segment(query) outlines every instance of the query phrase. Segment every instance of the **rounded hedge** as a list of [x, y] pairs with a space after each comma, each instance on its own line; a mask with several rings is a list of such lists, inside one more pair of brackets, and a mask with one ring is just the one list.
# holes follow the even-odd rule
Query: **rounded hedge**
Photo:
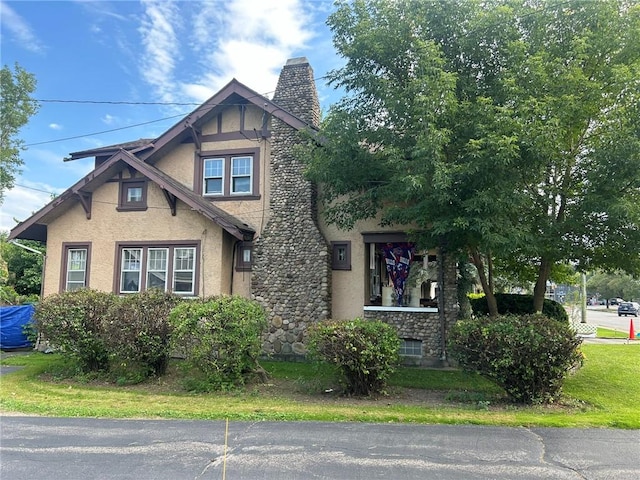
[[486, 316], [458, 321], [452, 328], [449, 339], [449, 352], [464, 370], [478, 373], [496, 382], [516, 402], [530, 404], [551, 402], [559, 396], [565, 376], [572, 369], [581, 365], [582, 357], [579, 347], [582, 340], [576, 337], [569, 324], [538, 314], [531, 315], [506, 315], [493, 318]]
[[[518, 315], [535, 313], [533, 305], [533, 295], [525, 294], [517, 294], [497, 293], [495, 294], [499, 315], [511, 314]], [[544, 299], [542, 314], [550, 318], [565, 322], [569, 322], [569, 316], [562, 304], [549, 299]], [[475, 315], [480, 316], [484, 316], [489, 314], [488, 304], [484, 295], [478, 298], [470, 298], [471, 307]]]

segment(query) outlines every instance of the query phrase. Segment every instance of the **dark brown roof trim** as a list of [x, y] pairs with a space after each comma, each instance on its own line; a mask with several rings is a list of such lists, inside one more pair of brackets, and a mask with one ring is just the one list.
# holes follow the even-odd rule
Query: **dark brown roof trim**
[[56, 209], [71, 201], [78, 201], [85, 200], [82, 204], [88, 219], [92, 208], [90, 204], [91, 193], [99, 186], [105, 183], [120, 170], [129, 166], [134, 168], [165, 191], [179, 199], [196, 211], [217, 224], [236, 238], [245, 241], [251, 241], [255, 234], [255, 230], [245, 223], [216, 206], [203, 199], [186, 187], [155, 167], [145, 163], [123, 148], [109, 159], [37, 212], [26, 220], [19, 224], [10, 231], [8, 240], [17, 238], [37, 240], [46, 242], [46, 223], [41, 223], [46, 216]]
[[153, 147], [153, 143], [156, 139], [141, 139], [137, 140], [88, 150], [70, 153], [69, 157], [65, 157], [63, 161], [70, 161], [89, 157], [102, 156], [110, 156], [118, 152], [119, 150], [124, 149], [133, 153], [137, 153], [143, 150]]

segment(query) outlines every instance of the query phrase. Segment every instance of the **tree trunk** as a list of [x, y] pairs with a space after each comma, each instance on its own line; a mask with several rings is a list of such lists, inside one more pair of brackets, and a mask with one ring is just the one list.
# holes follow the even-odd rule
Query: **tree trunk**
[[542, 313], [544, 303], [546, 288], [546, 283], [549, 278], [552, 264], [552, 261], [544, 257], [541, 260], [538, 271], [538, 275], [534, 289], [534, 311], [537, 313]]
[[487, 278], [483, 261], [479, 251], [475, 248], [470, 248], [470, 253], [473, 263], [476, 267], [479, 277], [487, 302], [490, 316], [494, 317], [498, 316], [497, 302], [493, 291]]

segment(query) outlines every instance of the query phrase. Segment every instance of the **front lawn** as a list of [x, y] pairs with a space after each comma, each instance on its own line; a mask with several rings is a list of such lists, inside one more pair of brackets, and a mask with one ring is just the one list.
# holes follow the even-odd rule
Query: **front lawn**
[[582, 345], [585, 356], [584, 367], [566, 380], [563, 399], [557, 405], [526, 407], [508, 404], [497, 387], [481, 378], [455, 370], [432, 370], [403, 367], [392, 377], [387, 395], [376, 398], [347, 398], [339, 395], [330, 370], [305, 363], [261, 362], [271, 377], [267, 383], [254, 382], [241, 390], [219, 393], [188, 393], [181, 390], [178, 370], [173, 364], [167, 376], [131, 386], [115, 386], [87, 378], [83, 382], [66, 380], [59, 373], [64, 363], [59, 356], [37, 353], [15, 356], [3, 360], [3, 365], [23, 365], [22, 370], [1, 376], [0, 409], [3, 414], [10, 412], [56, 416], [78, 416], [124, 418], [150, 418], [339, 421], [469, 424], [520, 426], [640, 428], [637, 401], [640, 397], [640, 383], [638, 368], [640, 364], [640, 341], [622, 345]]

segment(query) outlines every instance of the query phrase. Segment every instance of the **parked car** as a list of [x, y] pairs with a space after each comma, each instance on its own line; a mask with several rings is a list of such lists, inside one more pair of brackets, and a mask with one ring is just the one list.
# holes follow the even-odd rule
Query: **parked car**
[[620, 298], [613, 298], [609, 299], [609, 305], [618, 305], [623, 302], [624, 302], [624, 300]]
[[618, 311], [617, 309], [618, 316], [627, 315], [632, 315], [638, 318], [638, 314], [640, 311], [640, 304], [635, 302], [623, 302], [618, 305]]

